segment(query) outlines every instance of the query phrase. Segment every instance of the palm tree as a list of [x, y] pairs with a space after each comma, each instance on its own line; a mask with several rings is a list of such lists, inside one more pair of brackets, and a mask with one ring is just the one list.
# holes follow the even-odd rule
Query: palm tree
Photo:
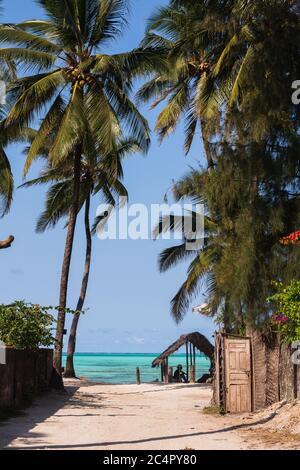
[[[5, 84], [15, 77], [15, 69], [14, 64], [10, 61], [0, 58], [0, 132], [0, 199], [2, 208], [1, 215], [4, 216], [10, 209], [13, 197], [14, 185], [11, 167], [8, 157], [5, 151], [5, 147], [9, 140], [3, 129], [2, 122], [5, 116], [5, 106], [6, 98], [1, 94], [5, 93]], [[5, 249], [10, 247], [14, 240], [14, 236], [11, 235], [5, 240], [0, 241], [0, 249]], [[2, 10], [2, 0], [0, 2], [0, 14]]]
[[235, 0], [227, 3], [226, 22], [221, 23], [222, 13], [214, 15], [214, 22], [210, 22], [211, 37], [216, 41], [217, 47], [212, 47], [209, 56], [211, 71], [207, 76], [199, 96], [199, 107], [204, 115], [211, 116], [223, 107], [223, 116], [236, 126], [241, 126], [239, 119], [245, 123], [246, 113], [249, 120], [247, 128], [248, 137], [258, 142], [263, 140], [271, 133], [274, 126], [283, 128], [298, 114], [296, 109], [291, 102], [290, 89], [292, 82], [299, 73], [298, 59], [299, 55], [298, 46], [300, 38], [299, 15], [297, 8], [297, 1], [265, 0], [259, 3], [243, 0]]
[[[88, 195], [85, 203], [84, 220], [86, 240], [86, 250], [84, 268], [82, 280], [80, 293], [77, 304], [76, 310], [79, 312], [83, 310], [85, 300], [86, 296], [90, 272], [91, 265], [92, 247], [92, 237], [90, 223], [90, 196]], [[74, 356], [76, 348], [76, 342], [79, 318], [81, 314], [77, 313], [73, 317], [68, 341], [67, 356], [66, 367], [63, 375], [67, 378], [76, 378], [76, 374], [74, 364]]]
[[[74, 316], [72, 321], [68, 343], [67, 360], [64, 376], [75, 378], [74, 357], [78, 324], [86, 296], [91, 265], [92, 247], [92, 233], [90, 225], [90, 208], [92, 196], [100, 194], [109, 205], [114, 206], [116, 202], [116, 196], [128, 198], [127, 192], [121, 181], [123, 177], [122, 160], [129, 155], [142, 151], [138, 141], [133, 138], [119, 138], [110, 154], [99, 155], [89, 154], [82, 156], [79, 205], [78, 212], [84, 209], [84, 219], [86, 242], [86, 251], [81, 288]], [[73, 171], [71, 167], [61, 166], [56, 168], [46, 168], [38, 178], [27, 182], [22, 186], [27, 187], [34, 185], [52, 183], [47, 193], [46, 208], [39, 218], [37, 224], [37, 232], [43, 232], [48, 228], [55, 227], [61, 218], [67, 217], [71, 203]], [[107, 217], [100, 216], [96, 219], [95, 230], [99, 223], [103, 224]], [[41, 157], [47, 160], [49, 150], [48, 145], [41, 153]]]
[[211, 70], [211, 60], [212, 50], [218, 46], [216, 38], [212, 38], [212, 31], [208, 31], [207, 19], [213, 13], [220, 13], [223, 7], [215, 2], [170, 1], [170, 5], [159, 9], [151, 18], [142, 45], [149, 47], [158, 48], [159, 55], [164, 48], [168, 60], [169, 70], [155, 72], [152, 79], [142, 86], [138, 93], [138, 99], [146, 102], [153, 99], [153, 108], [168, 99], [167, 105], [159, 115], [156, 126], [159, 135], [162, 140], [176, 129], [182, 117], [185, 117], [185, 143], [184, 147], [186, 155], [190, 150], [199, 124], [208, 166], [213, 169], [215, 163], [209, 140], [210, 135], [212, 131], [213, 123], [209, 122], [199, 106], [199, 96]]
[[[262, 141], [272, 131], [272, 127], [281, 127], [283, 134], [299, 114], [299, 110], [291, 102], [291, 84], [299, 75], [299, 56], [298, 47], [300, 36], [298, 1], [267, 0], [260, 2], [237, 0], [194, 2], [190, 0], [170, 0], [169, 6], [160, 9], [150, 19], [143, 45], [161, 48], [164, 47], [169, 61], [169, 72], [155, 72], [152, 79], [142, 87], [138, 94], [138, 98], [144, 101], [153, 100], [153, 107], [168, 99], [167, 104], [158, 117], [156, 128], [162, 139], [175, 130], [181, 119], [185, 117], [185, 152], [188, 153], [200, 123], [206, 157], [210, 168], [216, 164], [216, 159], [211, 142], [223, 139], [227, 140], [233, 132], [238, 133], [240, 138], [246, 130], [248, 140]], [[246, 113], [249, 121], [245, 120]]]
[[25, 175], [32, 163], [36, 159], [48, 136], [52, 135], [52, 144], [49, 150], [48, 159], [52, 166], [63, 165], [71, 160], [73, 169], [72, 203], [69, 210], [66, 241], [61, 277], [54, 363], [57, 373], [61, 372], [62, 349], [70, 265], [80, 196], [81, 156], [87, 151], [97, 153], [97, 147], [105, 147], [108, 155], [113, 148], [115, 137], [119, 132], [122, 125], [127, 126], [138, 141], [141, 148], [146, 151], [149, 145], [149, 132], [147, 123], [130, 99], [131, 81], [135, 73], [145, 73], [151, 61], [157, 58], [151, 50], [135, 51], [129, 53], [110, 55], [100, 52], [106, 43], [118, 37], [126, 24], [128, 13], [128, 2], [124, 0], [66, 0], [59, 2], [44, 0], [38, 0], [48, 19], [27, 21], [14, 25], [1, 25], [0, 30], [0, 42], [13, 45], [0, 51], [0, 57], [15, 61], [27, 71], [31, 67], [36, 73], [14, 81], [9, 88], [9, 94], [15, 100], [5, 122], [6, 128], [15, 133], [20, 129], [25, 128], [38, 117], [42, 117], [40, 126], [28, 153], [24, 171]]
[[[190, 219], [189, 226], [193, 226], [193, 220], [195, 221], [198, 215], [194, 212], [190, 212], [182, 216], [163, 216], [154, 231], [154, 238], [165, 232], [179, 232], [182, 236], [182, 243], [166, 249], [159, 255], [159, 269], [162, 274], [182, 262], [192, 259], [187, 271], [187, 276], [185, 280], [174, 297], [171, 302], [171, 313], [176, 323], [180, 323], [187, 312], [191, 300], [196, 296], [203, 281], [209, 286], [208, 290], [211, 297], [207, 309], [208, 312], [213, 315], [218, 311], [224, 299], [224, 295], [217, 291], [218, 287], [216, 283], [215, 271], [215, 267], [220, 260], [222, 252], [222, 247], [219, 242], [220, 238], [220, 227], [218, 218], [214, 219], [207, 214], [205, 216], [205, 232], [201, 234], [202, 240], [198, 239], [188, 239], [184, 230], [186, 226], [187, 219]], [[205, 203], [203, 191], [203, 187], [209, 175], [208, 171], [202, 172], [193, 170], [173, 186], [173, 195], [178, 202], [184, 198], [189, 198], [198, 203]], [[195, 244], [195, 249], [191, 250], [187, 248], [187, 242]]]
[[[91, 194], [98, 193], [101, 189], [104, 194], [105, 198], [110, 205], [116, 205], [112, 191], [118, 195], [123, 197], [128, 198], [127, 191], [120, 181], [123, 175], [121, 160], [130, 153], [141, 151], [137, 142], [133, 139], [128, 139], [119, 142], [114, 154], [110, 155], [109, 159], [114, 158], [116, 165], [114, 179], [109, 178], [104, 182], [103, 175], [101, 175], [100, 181], [98, 180], [96, 185], [91, 176], [90, 180], [91, 188], [87, 193], [85, 202], [84, 221], [86, 240], [86, 247], [85, 260], [81, 288], [76, 308], [77, 312], [82, 312], [86, 296], [91, 266], [92, 244], [92, 232], [90, 224], [90, 210]], [[74, 364], [74, 355], [76, 347], [76, 343], [78, 324], [80, 317], [80, 313], [77, 313], [73, 316], [68, 343], [66, 365], [64, 377], [69, 378], [76, 378], [76, 374]], [[102, 224], [107, 220], [107, 216], [101, 215], [97, 217], [93, 230], [95, 233], [100, 223]], [[97, 174], [97, 166], [90, 174]]]

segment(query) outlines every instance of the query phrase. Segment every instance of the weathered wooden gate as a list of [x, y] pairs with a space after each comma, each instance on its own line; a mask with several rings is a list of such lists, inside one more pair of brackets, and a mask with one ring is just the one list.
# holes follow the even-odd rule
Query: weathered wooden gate
[[238, 413], [252, 411], [252, 377], [251, 354], [251, 343], [250, 338], [238, 337], [217, 333], [215, 337], [215, 382], [214, 386], [215, 390], [215, 400], [216, 404], [223, 408], [225, 412]]

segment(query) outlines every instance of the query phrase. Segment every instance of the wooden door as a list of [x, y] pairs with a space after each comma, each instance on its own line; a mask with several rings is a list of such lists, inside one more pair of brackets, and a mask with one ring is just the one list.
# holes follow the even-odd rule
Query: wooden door
[[251, 393], [252, 389], [251, 370], [251, 358], [250, 339], [233, 339], [225, 338], [225, 369], [226, 391], [226, 411], [234, 413], [249, 412], [252, 410], [252, 406]]

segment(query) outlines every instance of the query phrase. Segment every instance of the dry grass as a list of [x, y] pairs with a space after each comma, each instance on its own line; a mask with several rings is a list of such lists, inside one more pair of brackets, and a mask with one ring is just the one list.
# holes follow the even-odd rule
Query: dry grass
[[208, 415], [222, 415], [222, 413], [219, 407], [215, 405], [213, 406], [209, 406], [205, 407], [202, 409], [202, 413]]

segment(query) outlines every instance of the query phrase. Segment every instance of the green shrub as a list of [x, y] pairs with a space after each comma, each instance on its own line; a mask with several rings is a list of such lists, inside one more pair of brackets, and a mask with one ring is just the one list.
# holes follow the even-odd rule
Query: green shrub
[[278, 330], [282, 333], [283, 337], [290, 342], [296, 341], [300, 340], [300, 280], [293, 280], [288, 286], [278, 283], [276, 285], [277, 289], [277, 293], [268, 300], [273, 303], [276, 309], [276, 313], [274, 313], [272, 320], [277, 326]]
[[48, 347], [54, 345], [54, 338], [52, 337], [51, 330], [54, 320], [53, 316], [49, 313], [50, 307], [43, 307], [39, 305], [30, 304], [23, 301], [17, 301], [9, 305], [0, 305], [0, 340], [4, 342], [7, 346], [16, 348], [17, 349], [37, 349], [40, 347]]

